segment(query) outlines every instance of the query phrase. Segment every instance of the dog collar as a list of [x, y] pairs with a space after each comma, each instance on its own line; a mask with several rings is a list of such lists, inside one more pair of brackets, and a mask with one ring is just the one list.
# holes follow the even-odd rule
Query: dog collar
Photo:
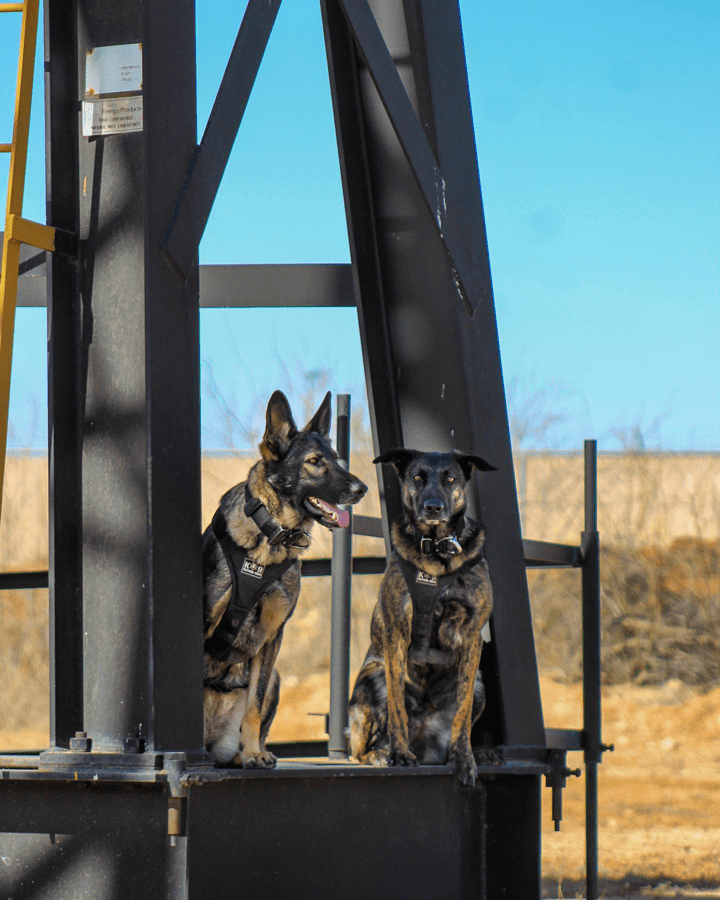
[[244, 514], [252, 519], [266, 537], [270, 546], [282, 545], [299, 549], [306, 549], [311, 545], [309, 533], [301, 529], [287, 529], [280, 525], [269, 513], [267, 509], [259, 499], [252, 496], [246, 484]]
[[423, 536], [420, 540], [420, 550], [423, 555], [429, 555], [434, 552], [443, 557], [455, 556], [462, 553], [462, 547], [458, 539], [454, 534], [449, 536], [436, 540]]

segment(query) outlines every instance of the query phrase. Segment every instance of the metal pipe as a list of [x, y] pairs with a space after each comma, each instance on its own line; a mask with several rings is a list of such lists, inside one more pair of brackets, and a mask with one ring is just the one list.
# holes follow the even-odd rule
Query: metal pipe
[[[328, 731], [328, 753], [330, 758], [348, 758], [346, 730], [348, 722], [350, 634], [350, 608], [352, 561], [352, 518], [348, 527], [334, 530], [333, 534], [332, 575], [331, 652], [330, 683], [330, 709]], [[350, 395], [340, 393], [337, 397], [337, 448], [340, 464], [345, 468], [349, 468], [350, 410]]]
[[582, 536], [583, 560], [582, 583], [583, 635], [583, 679], [584, 741], [586, 773], [586, 862], [587, 900], [598, 900], [598, 809], [597, 766], [601, 758], [601, 664], [600, 641], [601, 637], [599, 561], [599, 537], [597, 529], [597, 441], [587, 440], [584, 447], [585, 459], [585, 529]]

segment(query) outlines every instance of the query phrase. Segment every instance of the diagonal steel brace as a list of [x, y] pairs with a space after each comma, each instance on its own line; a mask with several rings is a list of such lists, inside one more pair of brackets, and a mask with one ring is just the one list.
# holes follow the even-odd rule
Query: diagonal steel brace
[[182, 282], [187, 279], [198, 259], [198, 249], [259, 69], [282, 0], [249, 0], [248, 4], [202, 139], [190, 162], [166, 232], [161, 244], [161, 251]]
[[456, 287], [468, 314], [472, 315], [482, 298], [481, 291], [487, 279], [477, 261], [463, 221], [461, 205], [444, 178], [367, 0], [338, 0], [360, 53], [365, 63], [428, 208], [447, 254], [454, 274]]

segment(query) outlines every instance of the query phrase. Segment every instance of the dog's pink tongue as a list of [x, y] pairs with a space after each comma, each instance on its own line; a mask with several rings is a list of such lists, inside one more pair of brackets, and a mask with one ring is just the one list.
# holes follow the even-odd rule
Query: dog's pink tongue
[[337, 509], [337, 520], [338, 526], [344, 528], [349, 526], [350, 522], [350, 515], [349, 511]]

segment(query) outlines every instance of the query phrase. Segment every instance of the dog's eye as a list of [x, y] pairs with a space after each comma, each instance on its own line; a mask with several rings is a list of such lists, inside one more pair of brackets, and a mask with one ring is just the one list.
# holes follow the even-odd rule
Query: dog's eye
[[320, 462], [319, 461], [318, 457], [312, 457], [305, 461], [309, 464], [312, 465], [316, 465]]
[[414, 481], [418, 482], [421, 481], [422, 481], [422, 477], [418, 474], [417, 473], [414, 477]]
[[456, 479], [452, 476], [448, 476], [446, 480], [448, 484], [449, 483], [454, 483]]

